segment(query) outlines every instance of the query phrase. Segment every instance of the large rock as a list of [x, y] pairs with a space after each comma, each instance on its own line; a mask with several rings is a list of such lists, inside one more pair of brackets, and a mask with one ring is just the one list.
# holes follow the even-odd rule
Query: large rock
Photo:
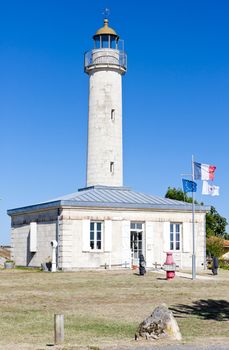
[[164, 303], [154, 309], [151, 315], [144, 320], [139, 326], [138, 331], [135, 336], [136, 341], [139, 337], [143, 337], [147, 339], [158, 339], [162, 337], [169, 337], [175, 340], [181, 340], [182, 338], [178, 325], [172, 313]]

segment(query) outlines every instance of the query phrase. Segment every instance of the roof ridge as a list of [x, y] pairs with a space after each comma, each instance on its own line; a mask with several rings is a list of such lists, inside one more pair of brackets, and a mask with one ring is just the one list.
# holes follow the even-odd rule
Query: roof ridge
[[79, 187], [78, 192], [80, 192], [93, 189], [110, 190], [126, 191], [130, 191], [133, 190], [129, 187], [121, 186], [114, 186], [98, 185], [93, 185], [91, 186], [80, 188]]

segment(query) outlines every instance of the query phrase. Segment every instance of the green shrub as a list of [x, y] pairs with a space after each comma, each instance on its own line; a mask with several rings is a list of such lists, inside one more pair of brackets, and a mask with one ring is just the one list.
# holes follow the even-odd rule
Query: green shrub
[[226, 270], [229, 270], [229, 259], [219, 259], [219, 267]]
[[214, 236], [210, 236], [212, 237], [208, 237], [206, 241], [206, 247], [207, 255], [209, 256], [213, 256], [218, 257], [222, 256], [222, 255], [224, 251], [224, 242], [223, 238], [218, 237]]

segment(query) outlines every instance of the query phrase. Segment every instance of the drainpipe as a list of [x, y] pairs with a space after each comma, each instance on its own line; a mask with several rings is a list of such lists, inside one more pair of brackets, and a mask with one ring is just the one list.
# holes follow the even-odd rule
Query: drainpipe
[[205, 212], [204, 221], [204, 270], [208, 269], [207, 268], [206, 255], [206, 214]]
[[56, 240], [58, 244], [56, 250], [56, 257], [57, 269], [59, 269], [60, 262], [59, 261], [59, 235], [60, 231], [59, 227], [60, 223], [60, 216], [61, 210], [62, 209], [58, 208], [57, 213], [56, 231]]

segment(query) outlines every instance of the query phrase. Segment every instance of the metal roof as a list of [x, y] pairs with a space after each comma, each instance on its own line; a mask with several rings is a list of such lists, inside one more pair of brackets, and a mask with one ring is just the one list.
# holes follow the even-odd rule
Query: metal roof
[[[135, 209], [151, 209], [166, 210], [191, 211], [192, 207], [190, 203], [170, 199], [134, 191], [127, 187], [118, 187], [100, 186], [99, 185], [80, 189], [77, 192], [56, 198], [39, 204], [9, 210], [6, 212], [10, 215], [18, 213], [54, 207], [61, 207], [65, 206], [80, 207], [118, 208]], [[209, 208], [205, 206], [196, 205], [194, 210], [206, 212]]]

